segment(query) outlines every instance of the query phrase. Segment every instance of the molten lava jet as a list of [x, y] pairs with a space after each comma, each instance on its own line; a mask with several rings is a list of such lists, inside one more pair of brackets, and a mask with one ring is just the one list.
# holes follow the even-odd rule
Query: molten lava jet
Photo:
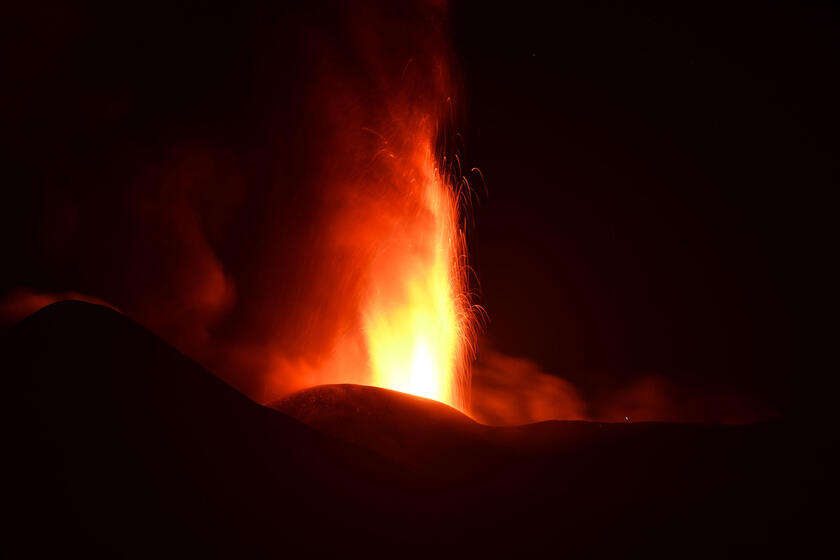
[[367, 288], [362, 305], [365, 338], [369, 356], [373, 385], [435, 399], [463, 409], [466, 405], [468, 340], [470, 328], [470, 305], [465, 293], [463, 269], [464, 241], [459, 225], [459, 210], [456, 196], [437, 165], [432, 150], [431, 127], [427, 122], [421, 124], [417, 142], [402, 159], [406, 167], [402, 178], [404, 217], [395, 221], [391, 234], [380, 239], [376, 255], [371, 264]]
[[420, 14], [408, 17], [399, 10], [364, 5], [347, 12], [348, 47], [337, 49], [328, 37], [314, 44], [309, 107], [323, 120], [318, 149], [324, 155], [315, 180], [319, 197], [315, 250], [310, 259], [314, 279], [302, 287], [320, 310], [310, 321], [328, 323], [321, 336], [305, 333], [294, 346], [312, 348], [302, 360], [279, 360], [273, 376], [279, 384], [266, 395], [275, 399], [296, 390], [320, 384], [351, 383], [371, 385], [434, 399], [466, 411], [469, 403], [469, 367], [473, 353], [473, 307], [468, 283], [462, 209], [469, 188], [461, 176], [457, 158], [443, 147], [447, 139], [455, 90], [450, 72], [443, 6], [421, 2], [416, 8]]

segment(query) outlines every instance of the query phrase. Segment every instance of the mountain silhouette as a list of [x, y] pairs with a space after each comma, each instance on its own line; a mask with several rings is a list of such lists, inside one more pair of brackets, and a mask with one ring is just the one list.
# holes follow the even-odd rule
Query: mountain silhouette
[[291, 396], [269, 408], [255, 403], [133, 321], [108, 307], [67, 300], [44, 308], [3, 332], [0, 354], [3, 361], [5, 435], [3, 547], [6, 557], [68, 555], [120, 557], [189, 556], [365, 555], [370, 556], [531, 555], [538, 550], [567, 555], [726, 556], [768, 554], [813, 544], [812, 495], [822, 486], [823, 465], [801, 427], [782, 423], [734, 426], [552, 422], [509, 428], [489, 428], [440, 403], [383, 389], [350, 385], [317, 386]]

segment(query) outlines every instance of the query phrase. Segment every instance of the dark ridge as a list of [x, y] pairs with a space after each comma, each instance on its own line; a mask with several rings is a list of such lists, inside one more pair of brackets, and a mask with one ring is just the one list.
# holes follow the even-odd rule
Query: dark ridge
[[2, 336], [5, 429], [4, 512], [7, 519], [2, 540], [6, 557], [69, 555], [120, 557], [309, 555], [423, 556], [534, 555], [538, 550], [573, 556], [773, 556], [782, 551], [805, 553], [828, 526], [815, 515], [815, 494], [826, 491], [829, 470], [806, 427], [776, 423], [741, 427], [668, 424], [601, 424], [581, 422], [550, 422], [512, 428], [488, 428], [437, 402], [376, 388], [339, 385], [312, 388], [285, 399], [276, 407], [302, 421], [256, 404], [129, 319], [108, 308], [80, 302], [63, 302], [48, 306], [7, 330]]
[[503, 461], [512, 454], [521, 460], [522, 454], [535, 453], [542, 457], [547, 449], [558, 448], [568, 451], [574, 446], [592, 442], [601, 447], [611, 441], [631, 440], [638, 437], [667, 439], [676, 434], [683, 439], [754, 437], [753, 434], [778, 430], [780, 425], [773, 423], [750, 426], [650, 422], [636, 423], [611, 423], [580, 421], [548, 421], [523, 426], [503, 427], [490, 426], [479, 423], [460, 411], [440, 402], [384, 388], [351, 384], [332, 384], [307, 388], [278, 401], [271, 407], [319, 431], [374, 451], [395, 462], [423, 470], [434, 468], [441, 475], [452, 474], [453, 470], [475, 458], [478, 451], [495, 452], [494, 462]]
[[[745, 426], [662, 423], [612, 423], [552, 421], [514, 427], [492, 427], [477, 423], [457, 410], [438, 402], [381, 388], [346, 384], [311, 387], [275, 403], [275, 408], [319, 430], [378, 453], [447, 488], [466, 503], [480, 503], [485, 509], [474, 517], [504, 531], [491, 546], [508, 546], [507, 536], [516, 535], [520, 543], [545, 544], [544, 538], [563, 540], [562, 550], [629, 555], [641, 551], [654, 556], [668, 551], [681, 557], [716, 552], [718, 556], [751, 556], [757, 551], [803, 550], [813, 546], [816, 527], [811, 503], [827, 478], [827, 466], [812, 445], [815, 432], [775, 421]], [[542, 535], [525, 537], [530, 531], [548, 531]]]
[[[346, 542], [362, 539], [394, 500], [394, 488], [413, 488], [399, 477], [399, 471], [372, 454], [326, 436], [278, 412], [256, 404], [135, 323], [110, 308], [76, 301], [66, 301], [47, 306], [9, 329], [2, 341], [7, 422], [14, 445], [6, 460], [12, 474], [12, 500], [5, 506], [17, 514], [5, 546], [14, 552], [78, 546], [107, 554], [161, 550], [174, 544], [187, 550], [237, 550], [249, 546], [305, 549], [325, 526]], [[42, 530], [59, 531], [45, 540]]]

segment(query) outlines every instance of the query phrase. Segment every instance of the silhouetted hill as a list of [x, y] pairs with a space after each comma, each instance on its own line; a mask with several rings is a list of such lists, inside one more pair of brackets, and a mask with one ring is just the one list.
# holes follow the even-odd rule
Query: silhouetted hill
[[[820, 537], [812, 502], [827, 478], [828, 467], [813, 446], [814, 433], [776, 422], [744, 426], [661, 423], [609, 423], [553, 421], [514, 427], [496, 427], [479, 424], [448, 405], [381, 388], [353, 385], [326, 385], [306, 389], [277, 402], [274, 407], [312, 427], [378, 453], [420, 475], [437, 480], [461, 493], [466, 501], [478, 499], [494, 522], [519, 534], [520, 543], [542, 542], [540, 537], [524, 538], [529, 529], [555, 532], [548, 540], [562, 539], [566, 550], [627, 555], [644, 551], [646, 555], [673, 554], [679, 557], [712, 554], [718, 557], [740, 557], [810, 549]], [[502, 537], [497, 546], [509, 544]]]
[[4, 332], [0, 352], [3, 363], [5, 447], [3, 546], [7, 556], [233, 556], [322, 555], [413, 556], [532, 556], [538, 549], [554, 556], [770, 556], [784, 550], [802, 552], [815, 543], [823, 527], [814, 513], [814, 492], [824, 491], [828, 468], [811, 448], [812, 432], [778, 423], [736, 427], [665, 424], [609, 424], [553, 422], [510, 428], [488, 428], [439, 403], [382, 389], [348, 385], [316, 387], [286, 398], [276, 406], [291, 416], [257, 405], [138, 325], [111, 309], [79, 302], [62, 302], [43, 309]]
[[705, 445], [744, 447], [749, 451], [768, 434], [777, 435], [781, 425], [773, 423], [746, 426], [658, 423], [608, 423], [577, 421], [550, 421], [514, 427], [489, 426], [476, 422], [456, 409], [437, 401], [382, 388], [350, 384], [312, 386], [274, 403], [274, 408], [317, 430], [378, 453], [397, 463], [424, 471], [433, 469], [445, 476], [465, 463], [488, 460], [485, 454], [493, 455], [494, 465], [512, 458], [519, 463], [533, 455], [540, 461], [553, 452], [567, 454], [592, 448], [606, 451], [615, 445], [650, 446], [671, 446], [675, 453], [688, 448], [695, 459], [702, 459]]
[[274, 408], [320, 431], [374, 451], [397, 463], [421, 469], [436, 468], [442, 476], [457, 469], [487, 445], [488, 427], [479, 424], [457, 410], [440, 402], [383, 388], [350, 384], [316, 386], [296, 393], [274, 404]]
[[187, 551], [238, 550], [241, 546], [308, 548], [325, 526], [340, 539], [363, 538], [366, 526], [379, 515], [378, 504], [394, 492], [393, 468], [369, 453], [324, 436], [282, 414], [255, 404], [135, 323], [109, 308], [68, 300], [43, 308], [8, 331], [2, 343], [7, 424], [15, 444], [6, 458], [12, 471], [14, 499], [6, 504], [15, 524], [4, 540], [11, 550], [32, 552], [42, 548], [64, 550], [75, 546], [104, 552], [154, 550], [175, 545]]

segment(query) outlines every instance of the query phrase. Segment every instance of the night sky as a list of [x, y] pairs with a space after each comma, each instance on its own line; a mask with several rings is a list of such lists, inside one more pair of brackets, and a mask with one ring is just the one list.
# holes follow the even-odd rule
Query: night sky
[[[469, 244], [489, 322], [481, 344], [538, 363], [546, 371], [570, 380], [588, 399], [617, 390], [643, 375], [656, 374], [696, 391], [721, 390], [755, 399], [789, 418], [820, 411], [831, 367], [835, 243], [832, 193], [837, 183], [837, 16], [827, 8], [799, 3], [786, 6], [719, 3], [590, 2], [553, 6], [456, 1], [449, 8], [449, 25], [459, 90], [452, 100], [466, 168], [481, 168], [489, 195], [474, 174], [467, 177], [479, 193]], [[290, 322], [319, 308], [297, 289], [311, 272], [301, 255], [319, 204], [312, 187], [322, 153], [323, 122], [313, 102], [312, 76], [321, 56], [316, 39], [341, 46], [345, 31], [342, 10], [322, 1], [306, 6], [113, 3], [87, 5], [48, 2], [7, 13], [3, 25], [3, 175], [1, 296], [21, 287], [44, 292], [80, 292], [111, 302], [200, 360], [209, 339], [258, 339], [252, 326], [269, 314]], [[203, 280], [220, 263], [225, 275]], [[226, 294], [228, 280], [236, 289], [236, 300]], [[185, 224], [200, 224], [200, 239]], [[178, 323], [159, 318], [176, 311]]]
[[481, 273], [482, 301], [492, 316], [487, 335], [504, 352], [527, 356], [593, 394], [619, 386], [639, 372], [658, 372], [687, 385], [727, 387], [764, 398], [791, 415], [812, 405], [827, 375], [830, 263], [834, 245], [828, 193], [837, 185], [837, 17], [812, 6], [767, 7], [704, 3], [585, 3], [547, 10], [518, 4], [515, 11], [478, 2], [456, 6], [457, 51], [466, 77], [468, 125], [465, 144], [470, 163], [481, 167], [491, 194], [477, 213], [473, 258]]

